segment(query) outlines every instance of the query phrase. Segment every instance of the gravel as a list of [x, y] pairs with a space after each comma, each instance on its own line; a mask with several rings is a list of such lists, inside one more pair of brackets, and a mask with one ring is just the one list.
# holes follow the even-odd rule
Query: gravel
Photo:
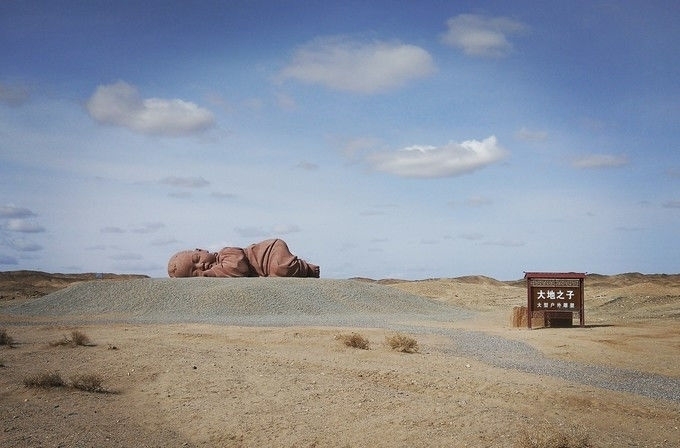
[[531, 374], [554, 376], [568, 381], [619, 392], [636, 394], [655, 399], [661, 399], [680, 402], [680, 379], [655, 374], [623, 369], [548, 358], [539, 351], [525, 343], [506, 339], [498, 336], [472, 331], [449, 330], [444, 333], [452, 338], [452, 346], [446, 350], [450, 353], [474, 358], [484, 363], [500, 368], [517, 370]]
[[193, 278], [177, 279], [99, 280], [75, 284], [52, 294], [4, 309], [4, 313], [27, 317], [49, 317], [66, 322], [201, 323], [252, 326], [282, 326], [305, 325], [366, 327], [381, 328], [418, 334], [438, 334], [451, 338], [451, 344], [442, 350], [447, 353], [472, 358], [499, 368], [517, 370], [531, 374], [552, 376], [576, 383], [653, 398], [680, 402], [680, 379], [622, 369], [552, 359], [525, 343], [479, 332], [445, 328], [430, 325], [469, 318], [476, 313], [438, 301], [407, 293], [391, 287], [374, 283], [351, 280], [281, 278], [242, 278], [228, 279]]
[[43, 297], [6, 309], [11, 314], [30, 316], [49, 316], [66, 320], [81, 320], [162, 323], [184, 322], [241, 325], [282, 326], [309, 324], [362, 326], [393, 321], [420, 319], [450, 321], [469, 317], [474, 313], [434, 300], [428, 299], [379, 284], [354, 280], [309, 279], [302, 278], [188, 278], [173, 279], [103, 280], [79, 283]]

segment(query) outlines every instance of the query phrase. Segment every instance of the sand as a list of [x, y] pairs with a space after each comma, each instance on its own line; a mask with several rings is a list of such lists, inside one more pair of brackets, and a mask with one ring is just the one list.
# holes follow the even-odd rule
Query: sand
[[[296, 285], [297, 297], [279, 296], [287, 305], [272, 314], [270, 302], [260, 302], [257, 314], [247, 310], [237, 319], [218, 299], [199, 293], [194, 299], [205, 304], [202, 312], [185, 308], [180, 314], [161, 307], [160, 294], [149, 292], [144, 314], [132, 292], [115, 297], [115, 309], [101, 309], [103, 292], [77, 278], [68, 290], [61, 283], [50, 297], [24, 293], [47, 279], [27, 274], [10, 288], [0, 282], [0, 327], [17, 342], [13, 348], [0, 346], [0, 447], [56, 446], [122, 447], [127, 446], [327, 446], [338, 447], [389, 446], [525, 446], [680, 447], [680, 402], [676, 392], [680, 378], [680, 276], [589, 276], [586, 280], [586, 328], [547, 328], [531, 330], [510, 327], [511, 307], [526, 304], [526, 290], [521, 282], [500, 282], [483, 277], [402, 282], [336, 281]], [[24, 387], [24, 379], [45, 372], [58, 372], [67, 382], [81, 374], [93, 374], [102, 380], [104, 392], [86, 392], [69, 388], [36, 389]], [[613, 390], [598, 384], [592, 372], [626, 372], [643, 379], [638, 390]], [[417, 339], [420, 349], [415, 355], [393, 351], [384, 341], [399, 331]], [[518, 360], [587, 373], [566, 379], [556, 371], [534, 372], [508, 365]], [[50, 346], [75, 329], [87, 334], [94, 344], [87, 346]], [[370, 340], [369, 351], [346, 347], [337, 335], [359, 333]], [[147, 288], [158, 280], [122, 279], [126, 287]], [[486, 351], [507, 347], [506, 356], [474, 353], [475, 340]], [[315, 309], [301, 291], [310, 288], [323, 298]], [[667, 384], [665, 397], [649, 396], [655, 384]], [[208, 319], [205, 312], [221, 307]], [[335, 294], [345, 297], [341, 308]]]

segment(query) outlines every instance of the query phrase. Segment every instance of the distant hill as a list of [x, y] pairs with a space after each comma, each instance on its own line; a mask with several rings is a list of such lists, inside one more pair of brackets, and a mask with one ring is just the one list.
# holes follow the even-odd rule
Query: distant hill
[[34, 298], [43, 296], [64, 288], [73, 283], [101, 279], [116, 280], [136, 278], [145, 278], [149, 276], [134, 274], [92, 273], [66, 274], [60, 273], [48, 273], [40, 271], [21, 270], [17, 271], [10, 271], [0, 272], [0, 300], [20, 300]]

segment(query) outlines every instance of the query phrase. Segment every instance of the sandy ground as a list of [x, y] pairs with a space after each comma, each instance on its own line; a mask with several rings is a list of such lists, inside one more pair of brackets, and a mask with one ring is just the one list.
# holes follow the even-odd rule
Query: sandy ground
[[[393, 332], [384, 329], [311, 327], [255, 328], [197, 324], [148, 325], [108, 324], [65, 326], [42, 320], [25, 324], [3, 313], [4, 306], [28, 299], [14, 289], [11, 299], [0, 302], [0, 326], [17, 344], [0, 348], [0, 447], [91, 447], [168, 446], [397, 447], [417, 446], [526, 447], [590, 446], [597, 447], [680, 447], [680, 401], [654, 400], [633, 394], [604, 390], [557, 378], [492, 367], [474, 359], [450, 355], [451, 339], [433, 334], [417, 335], [420, 351], [414, 354], [394, 352], [384, 342]], [[639, 276], [630, 274], [610, 277], [591, 276], [586, 282], [586, 328], [512, 329], [510, 321], [512, 307], [526, 303], [524, 285], [477, 277], [409, 282], [391, 282], [391, 286], [478, 311], [472, 319], [444, 324], [448, 327], [480, 331], [526, 342], [557, 359], [623, 368], [680, 378], [680, 276]], [[69, 388], [38, 389], [25, 387], [23, 380], [45, 372], [57, 372], [67, 381], [85, 373], [101, 378], [105, 392], [85, 392]], [[82, 331], [91, 338], [93, 345], [72, 347], [49, 345], [74, 330]], [[346, 347], [336, 336], [356, 332], [370, 339], [369, 351]]]

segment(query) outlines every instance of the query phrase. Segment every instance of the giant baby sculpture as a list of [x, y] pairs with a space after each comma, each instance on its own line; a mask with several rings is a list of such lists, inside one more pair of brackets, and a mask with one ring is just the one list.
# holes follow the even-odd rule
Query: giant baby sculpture
[[320, 274], [319, 266], [308, 263], [291, 253], [286, 243], [280, 239], [270, 239], [249, 246], [243, 249], [236, 247], [226, 247], [215, 253], [200, 249], [190, 250], [179, 252], [171, 257], [168, 264], [168, 276], [173, 277], [194, 277], [198, 276], [209, 277], [314, 277], [318, 278]]

